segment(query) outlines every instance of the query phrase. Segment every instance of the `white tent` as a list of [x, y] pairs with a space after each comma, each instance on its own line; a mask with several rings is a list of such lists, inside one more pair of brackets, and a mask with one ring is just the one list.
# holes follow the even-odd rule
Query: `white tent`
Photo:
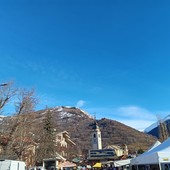
[[117, 167], [125, 166], [130, 164], [130, 160], [132, 159], [123, 159], [125, 160], [120, 160], [114, 161], [114, 166]]
[[111, 165], [114, 165], [114, 167], [119, 167], [123, 166], [130, 165], [130, 160], [132, 159], [123, 159], [125, 160], [120, 160], [110, 161], [100, 162], [104, 165], [105, 164]]
[[161, 144], [161, 142], [157, 140], [146, 152], [148, 152], [155, 148], [156, 147]]
[[170, 162], [170, 138], [167, 139], [167, 140], [160, 144], [158, 144], [158, 146], [153, 147], [146, 152], [137, 157], [132, 159], [130, 163], [131, 165], [140, 164], [157, 164], [161, 162]]

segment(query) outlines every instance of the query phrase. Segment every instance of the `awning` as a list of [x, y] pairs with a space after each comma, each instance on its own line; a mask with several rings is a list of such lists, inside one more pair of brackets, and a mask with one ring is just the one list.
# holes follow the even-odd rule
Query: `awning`
[[130, 165], [130, 160], [132, 159], [124, 159], [126, 160], [122, 160], [114, 161], [114, 166], [117, 167], [128, 165]]
[[76, 167], [76, 164], [68, 161], [66, 161], [60, 164], [59, 165], [60, 169], [62, 167]]
[[92, 166], [95, 168], [101, 168], [102, 164], [100, 162], [98, 163], [97, 163], [94, 165]]

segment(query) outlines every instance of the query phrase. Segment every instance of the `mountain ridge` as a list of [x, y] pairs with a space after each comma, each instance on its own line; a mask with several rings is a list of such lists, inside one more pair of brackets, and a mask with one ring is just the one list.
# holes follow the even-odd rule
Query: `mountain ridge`
[[[51, 110], [54, 122], [59, 126], [57, 130], [63, 131], [65, 130], [69, 132], [71, 139], [80, 146], [81, 149], [83, 145], [84, 150], [85, 149], [91, 149], [91, 130], [92, 130], [91, 126], [94, 122], [94, 118], [89, 114], [81, 109], [74, 107], [68, 106], [70, 107], [61, 106], [57, 106], [59, 107], [52, 108]], [[141, 149], [145, 150], [156, 141], [156, 138], [150, 135], [144, 133], [124, 124], [115, 120], [108, 119], [106, 118], [101, 118], [103, 119], [96, 120], [99, 126], [101, 131], [103, 147], [107, 147], [105, 146], [110, 145], [116, 144], [117, 145], [122, 145], [127, 144], [132, 152], [136, 150]], [[45, 110], [41, 110], [41, 114], [44, 114], [42, 113], [47, 111]]]
[[140, 149], [145, 150], [147, 150], [150, 146], [154, 144], [157, 139], [151, 135], [147, 134], [144, 133], [122, 123], [115, 120], [104, 118], [97, 120], [96, 118], [96, 120], [89, 114], [81, 109], [75, 107], [57, 106], [58, 107], [44, 109], [42, 110], [36, 111], [30, 114], [30, 119], [32, 123], [32, 127], [38, 128], [43, 122], [44, 119], [48, 111], [50, 111], [52, 116], [52, 119], [54, 123], [54, 128], [55, 128], [57, 132], [67, 131], [68, 132], [71, 139], [75, 144], [76, 142], [76, 148], [74, 148], [74, 152], [76, 153], [87, 154], [88, 150], [93, 148], [92, 147], [91, 140], [92, 124], [96, 121], [99, 125], [101, 132], [103, 149], [109, 145], [115, 145], [124, 146], [124, 144], [126, 144], [128, 148], [130, 153], [133, 153]]

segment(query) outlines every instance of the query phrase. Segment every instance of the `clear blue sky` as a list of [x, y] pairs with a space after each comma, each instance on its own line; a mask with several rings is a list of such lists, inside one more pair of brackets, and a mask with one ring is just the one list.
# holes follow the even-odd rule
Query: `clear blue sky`
[[170, 71], [170, 1], [144, 0], [73, 0], [17, 0], [13, 1], [6, 0], [0, 2], [0, 82], [4, 82], [13, 80], [17, 86], [30, 89], [35, 87], [36, 93], [40, 100], [37, 109], [43, 109], [47, 106], [52, 107], [64, 105], [65, 106], [76, 106], [88, 112], [89, 114], [94, 115], [99, 119], [103, 117], [119, 121], [137, 129], [143, 129], [158, 120], [156, 115], [160, 114], [162, 118], [170, 113], [170, 79], [169, 75]]

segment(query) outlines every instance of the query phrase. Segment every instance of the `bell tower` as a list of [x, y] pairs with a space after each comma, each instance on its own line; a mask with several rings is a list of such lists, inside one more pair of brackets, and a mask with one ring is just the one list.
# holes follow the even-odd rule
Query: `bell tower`
[[96, 121], [95, 121], [93, 126], [92, 137], [92, 148], [93, 150], [97, 150], [102, 149], [102, 146], [101, 133], [100, 129]]

